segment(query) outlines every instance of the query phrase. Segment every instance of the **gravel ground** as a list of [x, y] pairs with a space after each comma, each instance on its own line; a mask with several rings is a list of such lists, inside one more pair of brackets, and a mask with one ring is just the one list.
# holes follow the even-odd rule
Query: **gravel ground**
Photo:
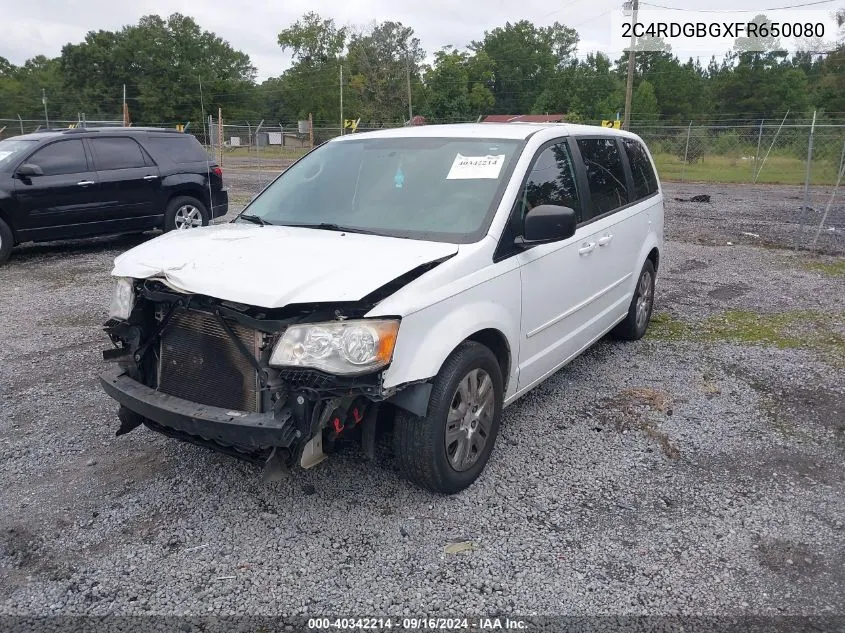
[[[388, 458], [367, 464], [349, 448], [313, 470], [297, 472], [282, 482], [263, 484], [256, 467], [140, 429], [116, 439], [116, 407], [96, 383], [107, 338], [99, 329], [112, 288], [108, 275], [113, 257], [147, 237], [136, 236], [19, 248], [0, 277], [0, 615], [47, 614], [524, 614], [843, 614], [845, 603], [845, 494], [844, 276], [832, 257], [815, 258], [772, 246], [789, 245], [794, 189], [668, 185], [667, 244], [661, 263], [652, 335], [637, 343], [602, 342], [505, 411], [500, 439], [484, 476], [469, 490], [448, 499], [420, 491], [397, 477]], [[266, 175], [233, 168], [227, 172], [234, 200], [242, 205]], [[843, 253], [841, 208], [825, 241], [827, 251]], [[710, 205], [675, 202], [700, 192], [713, 195]], [[759, 336], [770, 323], [778, 331]]]

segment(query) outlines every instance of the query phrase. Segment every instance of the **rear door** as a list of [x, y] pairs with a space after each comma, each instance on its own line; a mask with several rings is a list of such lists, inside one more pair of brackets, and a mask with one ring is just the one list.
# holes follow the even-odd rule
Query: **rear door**
[[94, 164], [100, 181], [99, 200], [102, 220], [109, 224], [118, 224], [120, 229], [141, 228], [153, 218], [164, 214], [160, 199], [161, 181], [158, 168], [150, 157], [133, 138], [126, 136], [98, 136], [88, 139], [94, 159]]
[[634, 262], [639, 255], [645, 237], [638, 228], [642, 210], [633, 197], [630, 175], [619, 138], [614, 136], [574, 138], [573, 149], [580, 157], [579, 161], [590, 200], [584, 219], [585, 228], [589, 227], [592, 235], [589, 241], [593, 248], [591, 256], [593, 261], [591, 282], [596, 292], [595, 304], [599, 312], [600, 325], [598, 330], [606, 330], [626, 313], [630, 299], [631, 285], [635, 280]]
[[22, 239], [33, 240], [55, 239], [84, 235], [90, 232], [98, 217], [98, 177], [90, 164], [82, 138], [74, 138], [55, 141], [38, 149], [22, 162], [34, 164], [41, 168], [43, 176], [15, 177], [15, 194], [18, 200], [20, 212], [20, 230]]

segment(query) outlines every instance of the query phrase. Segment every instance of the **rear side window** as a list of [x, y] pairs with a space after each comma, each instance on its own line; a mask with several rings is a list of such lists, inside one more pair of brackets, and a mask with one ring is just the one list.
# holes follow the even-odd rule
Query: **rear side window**
[[109, 170], [144, 167], [146, 163], [141, 147], [132, 138], [116, 138], [105, 137], [90, 139], [94, 150], [96, 170]]
[[154, 156], [161, 155], [167, 156], [172, 162], [183, 163], [204, 162], [208, 160], [208, 155], [203, 147], [194, 136], [187, 134], [150, 134], [145, 142], [149, 145]]
[[34, 164], [41, 168], [45, 176], [77, 173], [89, 171], [82, 140], [74, 139], [55, 142], [35, 152], [26, 162]]
[[629, 202], [625, 174], [621, 157], [616, 141], [611, 138], [600, 138], [596, 139], [579, 139], [577, 143], [585, 165], [592, 202], [592, 217], [598, 216], [611, 211], [625, 205]]
[[539, 155], [529, 175], [522, 198], [521, 219], [531, 209], [537, 206], [547, 204], [568, 207], [580, 213], [580, 204], [570, 150], [566, 142], [561, 142], [546, 148]]
[[640, 142], [630, 139], [624, 139], [623, 144], [632, 172], [634, 183], [636, 199], [638, 200], [649, 196], [658, 191], [658, 185], [656, 176], [646, 150]]

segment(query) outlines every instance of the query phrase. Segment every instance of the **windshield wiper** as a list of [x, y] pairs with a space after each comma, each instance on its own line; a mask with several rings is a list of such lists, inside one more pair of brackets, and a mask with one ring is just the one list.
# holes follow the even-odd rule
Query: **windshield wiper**
[[235, 219], [243, 219], [250, 222], [264, 226], [271, 225], [272, 223], [256, 215], [248, 214], [241, 214]]
[[344, 226], [333, 223], [321, 222], [323, 223], [308, 223], [286, 224], [286, 226], [301, 228], [306, 228], [328, 230], [342, 232], [363, 234], [368, 235], [380, 235], [380, 233], [373, 231], [361, 228]]

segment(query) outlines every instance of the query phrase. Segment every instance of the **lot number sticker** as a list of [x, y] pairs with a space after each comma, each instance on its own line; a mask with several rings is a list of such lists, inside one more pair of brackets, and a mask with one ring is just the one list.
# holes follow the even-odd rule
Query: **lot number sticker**
[[506, 155], [466, 156], [458, 153], [447, 176], [447, 180], [468, 179], [498, 179], [500, 172]]

